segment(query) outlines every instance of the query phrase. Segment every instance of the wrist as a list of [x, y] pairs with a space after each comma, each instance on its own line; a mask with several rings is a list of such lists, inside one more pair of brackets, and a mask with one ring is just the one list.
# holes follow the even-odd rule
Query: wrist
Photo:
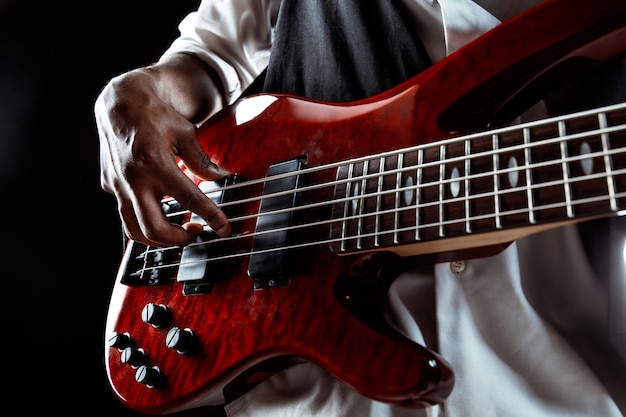
[[153, 81], [156, 95], [190, 121], [197, 124], [203, 121], [225, 105], [225, 100], [222, 86], [214, 70], [204, 62], [192, 55], [182, 54], [174, 54], [156, 64], [143, 69]]

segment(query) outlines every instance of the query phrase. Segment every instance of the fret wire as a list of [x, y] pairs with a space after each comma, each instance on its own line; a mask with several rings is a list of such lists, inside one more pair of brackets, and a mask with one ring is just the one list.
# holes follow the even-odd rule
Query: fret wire
[[443, 223], [444, 219], [444, 210], [443, 205], [445, 190], [445, 185], [444, 181], [445, 175], [445, 166], [446, 150], [445, 145], [440, 145], [440, 153], [439, 176], [439, 204], [438, 208], [439, 214], [438, 216], [439, 220], [439, 236], [444, 238], [445, 234]]
[[374, 246], [379, 248], [380, 244], [379, 240], [380, 226], [380, 215], [379, 213], [381, 209], [382, 192], [383, 184], [384, 171], [386, 160], [384, 156], [380, 158], [379, 165], [379, 173], [377, 189], [378, 193], [376, 197], [376, 204], [375, 225]]
[[[534, 189], [547, 189], [551, 187], [562, 185], [562, 179], [560, 180], [552, 181], [536, 184], [529, 183], [525, 185], [526, 190], [530, 189], [531, 196]], [[435, 226], [446, 225], [451, 221], [443, 221], [441, 222], [433, 223], [427, 226], [416, 223], [415, 227], [401, 229], [395, 230], [397, 232], [414, 229], [416, 236], [421, 236], [420, 230]], [[546, 209], [547, 206], [535, 206], [534, 204], [526, 210], [518, 210], [501, 212], [497, 215], [501, 217], [506, 217], [507, 215], [523, 213], [527, 214], [531, 211]], [[577, 182], [583, 182], [592, 180], [605, 178], [605, 172], [598, 174], [594, 174], [583, 177], [570, 179], [570, 183]], [[508, 193], [517, 193], [525, 187], [515, 187], [517, 188], [497, 190], [497, 194]], [[488, 193], [476, 194], [470, 198], [480, 199], [494, 197], [494, 191]], [[435, 205], [439, 205], [439, 201], [435, 201], [420, 205], [416, 208], [426, 209]], [[419, 195], [420, 183], [411, 187], [401, 188], [400, 191], [412, 189], [418, 191], [414, 194]], [[559, 164], [558, 161], [536, 163], [536, 167]], [[492, 215], [482, 216], [475, 216], [471, 215], [470, 220], [472, 221], [477, 219], [494, 218]], [[597, 201], [603, 197], [597, 198], [592, 197], [587, 199], [578, 201], [579, 205], [583, 201]], [[613, 171], [613, 174], [620, 175], [626, 172], [626, 169]], [[459, 202], [465, 197], [458, 198], [449, 200], [450, 203]], [[621, 152], [619, 150], [608, 150], [609, 154]], [[393, 209], [382, 211], [382, 214], [392, 213]], [[572, 157], [567, 160], [579, 160], [581, 157]], [[555, 204], [548, 207], [562, 207], [562, 205]], [[384, 193], [392, 192], [396, 193], [398, 190], [384, 191]], [[417, 159], [421, 162], [423, 158], [420, 154]], [[498, 172], [510, 171], [509, 167], [507, 169]], [[477, 175], [468, 175], [468, 177], [473, 177]], [[526, 165], [530, 166], [530, 160]], [[353, 217], [365, 217], [362, 215]]]
[[609, 128], [606, 116], [606, 113], [603, 112], [598, 114], [599, 127], [605, 130], [600, 136], [603, 150], [604, 152], [604, 161], [607, 183], [608, 190], [610, 198], [610, 206], [612, 211], [618, 211], [617, 200], [615, 194], [615, 180], [612, 169], [612, 161], [609, 154], [610, 147], [609, 136], [605, 129]]
[[[520, 166], [512, 168], [501, 168], [488, 172], [476, 174], [468, 174], [467, 176], [470, 180], [488, 177], [495, 175], [502, 175], [521, 170]], [[556, 165], [562, 162], [550, 160], [548, 161], [539, 162], [527, 165], [530, 170], [544, 168], [550, 166]], [[604, 152], [596, 152], [583, 156], [571, 156], [566, 159], [567, 162], [577, 162], [590, 157], [600, 155], [604, 155]], [[607, 153], [609, 157], [613, 154], [625, 151], [616, 150], [609, 150]], [[443, 182], [447, 184], [457, 180], [447, 179]], [[572, 182], [573, 178], [570, 178], [570, 182]], [[498, 191], [502, 192], [505, 190], [500, 190]], [[526, 167], [522, 168], [526, 170]], [[626, 148], [619, 148], [622, 149], [626, 149]]]
[[499, 169], [498, 156], [499, 144], [499, 134], [492, 134], [492, 147], [494, 152], [492, 157], [493, 169], [493, 193], [495, 221], [495, 227], [498, 229], [502, 228], [501, 220], [500, 215], [500, 208], [498, 196], [499, 188], [498, 173]]
[[[574, 205], [579, 204], [584, 204], [606, 200], [606, 196], [603, 195], [599, 196], [593, 196], [572, 201]], [[562, 185], [562, 179], [548, 182], [536, 184], [532, 188], [541, 189], [547, 189], [555, 186]], [[538, 211], [562, 207], [562, 203], [557, 202], [536, 206], [534, 209]], [[571, 182], [584, 182], [593, 179], [605, 178], [604, 174], [597, 174], [589, 176], [574, 178]], [[522, 208], [503, 211], [499, 214], [504, 217], [522, 213], [527, 213], [528, 209]], [[273, 232], [312, 226], [309, 224], [282, 228], [254, 234], [264, 234], [268, 232]], [[469, 217], [473, 220], [488, 219], [495, 217], [491, 213]], [[476, 199], [485, 198], [493, 196], [493, 192], [474, 195]], [[500, 193], [514, 193], [519, 191], [519, 188], [506, 189], [500, 190]], [[622, 175], [626, 174], [626, 168], [614, 171], [615, 175]], [[429, 228], [438, 225], [438, 223], [433, 223], [421, 225], [422, 228]], [[460, 221], [457, 219], [444, 221], [444, 224], [454, 224]], [[423, 205], [430, 207], [438, 204], [437, 200]], [[332, 218], [331, 220], [317, 222], [318, 225], [324, 224], [332, 222]], [[358, 216], [356, 214], [348, 219], [354, 219], [368, 215], [366, 214]], [[462, 198], [450, 199], [451, 203], [461, 201]], [[393, 209], [389, 209], [382, 212], [384, 214], [390, 213]], [[410, 230], [412, 227], [398, 229], [402, 231]], [[622, 192], [618, 197], [625, 196], [626, 192]], [[231, 238], [220, 238], [222, 242]], [[246, 237], [251, 237], [251, 235], [246, 235]]]
[[416, 203], [415, 214], [415, 240], [418, 241], [421, 239], [419, 224], [420, 220], [419, 209], [420, 211], [421, 197], [421, 187], [423, 171], [423, 155], [424, 151], [423, 148], [417, 149], [417, 159], [416, 182], [416, 186], [415, 199]]
[[558, 129], [559, 138], [561, 138], [559, 144], [561, 156], [561, 164], [563, 180], [563, 184], [565, 196], [566, 210], [567, 216], [571, 218], [574, 216], [573, 209], [571, 203], [571, 187], [569, 183], [569, 168], [567, 163], [568, 153], [566, 143], [562, 138], [563, 138], [567, 135], [565, 122], [561, 120], [557, 123]]
[[[473, 180], [488, 177], [493, 177], [494, 174], [499, 175], [509, 174], [510, 172], [519, 171], [523, 168], [517, 167], [511, 168], [499, 168], [499, 169], [483, 173], [473, 174], [468, 174], [467, 178], [463, 177], [465, 179]], [[553, 165], [560, 164], [560, 160], [558, 161], [549, 160], [532, 164], [528, 164], [529, 170], [548, 167]], [[580, 161], [587, 158], [600, 155], [604, 155], [604, 152], [596, 152], [582, 156], [570, 156], [566, 159], [569, 163]], [[616, 150], [608, 150], [607, 154], [610, 155], [617, 153], [625, 152], [621, 149], [626, 149], [626, 148], [620, 148]], [[446, 185], [458, 180], [456, 179], [446, 179], [442, 181]], [[413, 186], [413, 188], [423, 188], [418, 184]], [[504, 189], [499, 189], [500, 194], [507, 191]], [[369, 174], [368, 178], [372, 178], [373, 176]], [[407, 188], [401, 187], [401, 191]], [[396, 172], [392, 169], [391, 173]], [[570, 178], [571, 183], [574, 179]], [[336, 202], [342, 202], [341, 199]], [[406, 169], [402, 171], [406, 173]], [[428, 183], [425, 187], [429, 187]], [[561, 184], [562, 180], [558, 183]]]
[[349, 209], [351, 202], [351, 188], [352, 182], [350, 181], [353, 177], [354, 163], [348, 164], [348, 169], [346, 187], [346, 192], [344, 206], [344, 213], [342, 225], [341, 238], [341, 251], [346, 251], [346, 239], [348, 224], [347, 225], [348, 220], [347, 220], [349, 213]]
[[[574, 205], [602, 201], [607, 200], [607, 196], [602, 195], [598, 196], [592, 196], [572, 201]], [[534, 185], [533, 188], [540, 189], [547, 189], [555, 186], [562, 185], [562, 179]], [[518, 209], [513, 209], [500, 212], [500, 216], [504, 217], [528, 212], [528, 208], [520, 208]], [[534, 210], [538, 211], [563, 207], [561, 202], [557, 202], [536, 206]], [[577, 177], [571, 181], [584, 182], [593, 179], [605, 178], [604, 174], [595, 174], [595, 175], [583, 177]], [[481, 215], [471, 216], [470, 219], [475, 220], [479, 220], [490, 219], [496, 217], [491, 213]], [[311, 226], [310, 223], [293, 227], [288, 227], [272, 230], [272, 232]], [[493, 192], [474, 195], [476, 199], [491, 197], [493, 196]], [[500, 190], [500, 193], [514, 193], [519, 191], [519, 188], [506, 189]], [[419, 226], [425, 229], [433, 227], [439, 224], [439, 221], [426, 224]], [[444, 224], [454, 224], [465, 220], [454, 219], [444, 221]], [[620, 170], [614, 171], [615, 174], [620, 175], [626, 174], [626, 168]], [[438, 201], [433, 201], [424, 205], [430, 207], [438, 205]], [[411, 229], [412, 227], [399, 228], [399, 231], [406, 231]], [[462, 198], [450, 199], [451, 202], [460, 202]], [[315, 224], [325, 224], [331, 222], [332, 220], [318, 222]], [[382, 212], [384, 214], [390, 213], [393, 209], [389, 209]], [[626, 191], [617, 196], [619, 197], [626, 196]], [[360, 216], [355, 215], [350, 218], [354, 219]], [[228, 238], [221, 238], [221, 240], [228, 240]], [[362, 218], [368, 214], [360, 215]], [[369, 236], [372, 234], [367, 234], [363, 236]], [[245, 237], [251, 237], [249, 234]]]
[[[559, 186], [563, 186], [563, 179], [534, 184], [532, 187], [533, 190], [540, 189], [547, 189], [551, 187]], [[596, 179], [606, 178], [606, 174], [602, 173], [600, 174], [594, 174], [570, 179], [570, 183], [579, 182], [584, 182]], [[470, 199], [477, 199], [493, 198], [495, 193], [493, 191], [477, 194], [470, 197]], [[517, 188], [503, 189], [498, 189], [498, 195], [516, 193], [520, 191], [523, 187], [515, 187]], [[422, 208], [438, 206], [439, 202], [437, 201], [421, 204]], [[455, 203], [463, 201], [465, 197], [458, 197], [446, 200], [450, 203]], [[624, 169], [612, 171], [616, 175], [621, 175], [626, 174], [626, 168]], [[389, 209], [381, 211], [381, 214], [387, 214], [391, 213], [393, 209]], [[510, 213], [509, 211], [500, 211], [500, 216], [503, 217]], [[534, 205], [534, 210], [539, 210], [546, 206], [538, 206]], [[485, 218], [478, 216], [470, 216], [470, 219]], [[431, 227], [436, 223], [433, 223], [428, 226]], [[514, 211], [515, 213], [519, 213], [521, 211]], [[411, 188], [417, 188], [415, 185]], [[554, 205], [554, 207], [558, 207], [558, 205]], [[528, 210], [523, 211], [527, 212]]]
[[527, 199], [528, 205], [528, 219], [530, 224], [536, 224], [536, 219], [534, 209], [534, 196], [532, 190], [532, 175], [531, 166], [530, 137], [531, 132], [529, 128], [523, 128], [523, 139], [525, 146], [524, 150], [525, 164], [526, 188]]
[[[601, 195], [603, 196], [593, 196], [575, 200], [573, 203], [576, 205], [582, 205], [591, 203], [604, 201], [607, 200], [607, 196]], [[501, 215], [506, 216], [512, 216], [527, 213], [528, 208], [521, 208], [517, 209], [513, 209], [501, 212]], [[561, 208], [563, 204], [556, 202], [558, 203], [553, 203], [536, 206], [535, 209], [539, 211]], [[472, 220], [484, 220], [496, 217], [491, 213], [487, 214], [472, 216]], [[452, 219], [444, 222], [447, 225], [457, 224], [460, 220], [458, 219]], [[423, 229], [439, 225], [439, 221], [438, 223], [425, 224], [421, 226]], [[616, 193], [616, 197], [626, 197], [626, 192]], [[402, 231], [407, 230], [404, 228], [399, 230]], [[545, 224], [550, 223], [546, 221]]]
[[396, 184], [395, 203], [394, 224], [394, 231], [393, 240], [394, 244], [399, 244], [399, 235], [397, 231], [399, 227], [399, 211], [401, 199], [401, 194], [399, 190], [402, 186], [402, 173], [404, 154], [399, 152], [397, 162]]
[[[574, 201], [574, 204], [581, 205], [607, 200], [607, 196], [593, 196], [580, 199]], [[507, 216], [512, 216], [527, 213], [528, 208], [521, 208], [517, 209], [512, 209], [500, 213], [500, 215]], [[535, 209], [539, 211], [544, 210], [548, 210], [562, 207], [561, 203], [555, 202], [557, 203], [553, 203], [536, 206]], [[491, 213], [480, 215], [470, 217], [474, 220], [484, 220], [496, 217]], [[457, 219], [451, 219], [444, 222], [445, 225], [454, 225], [463, 220]], [[439, 221], [428, 224], [422, 224], [420, 227], [425, 229], [439, 225]], [[626, 197], [626, 192], [622, 192], [617, 195], [617, 197]], [[406, 227], [399, 230], [400, 231], [405, 231], [411, 228]]]
[[470, 188], [470, 182], [469, 178], [471, 166], [470, 161], [471, 147], [471, 143], [468, 139], [465, 142], [465, 154], [466, 158], [464, 162], [465, 166], [465, 181], [464, 179], [465, 187], [465, 199], [464, 203], [465, 209], [465, 229], [466, 233], [471, 233], [472, 229], [470, 219], [470, 194], [469, 196]]
[[363, 168], [362, 173], [364, 177], [361, 181], [360, 200], [358, 205], [359, 209], [359, 218], [357, 224], [357, 248], [360, 249], [362, 248], [362, 238], [363, 230], [362, 232], [363, 224], [363, 212], [365, 204], [365, 196], [367, 185], [367, 175], [369, 172], [369, 160], [365, 160], [363, 163]]

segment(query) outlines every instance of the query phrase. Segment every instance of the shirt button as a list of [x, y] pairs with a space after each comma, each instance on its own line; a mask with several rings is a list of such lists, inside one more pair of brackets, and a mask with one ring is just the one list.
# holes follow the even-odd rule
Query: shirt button
[[450, 268], [452, 272], [459, 276], [461, 272], [465, 269], [465, 262], [461, 260], [457, 260], [459, 261], [454, 261], [450, 263]]

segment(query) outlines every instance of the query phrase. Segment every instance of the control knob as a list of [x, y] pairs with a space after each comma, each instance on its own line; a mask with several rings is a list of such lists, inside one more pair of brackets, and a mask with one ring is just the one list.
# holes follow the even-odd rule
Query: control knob
[[168, 325], [170, 320], [170, 312], [167, 306], [162, 304], [148, 303], [143, 309], [141, 315], [143, 321], [151, 325], [156, 328], [160, 328], [164, 327]]
[[133, 347], [134, 343], [129, 333], [125, 332], [126, 333], [113, 332], [113, 334], [109, 337], [108, 342], [109, 346], [116, 348], [121, 351], [129, 347]]
[[196, 337], [192, 330], [187, 328], [183, 329], [175, 326], [168, 331], [166, 338], [166, 343], [167, 347], [175, 350], [181, 354], [187, 354], [192, 352], [198, 345]]
[[150, 366], [141, 365], [137, 370], [135, 374], [135, 378], [138, 383], [145, 384], [148, 388], [153, 388], [157, 387], [163, 383], [164, 377], [159, 367], [155, 366], [149, 367]]
[[136, 348], [128, 347], [122, 351], [121, 358], [122, 362], [129, 365], [134, 368], [138, 368], [138, 367], [147, 363], [147, 355], [143, 348]]

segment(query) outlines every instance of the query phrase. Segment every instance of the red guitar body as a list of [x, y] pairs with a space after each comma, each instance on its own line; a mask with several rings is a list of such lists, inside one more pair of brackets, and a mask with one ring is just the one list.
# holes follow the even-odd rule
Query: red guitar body
[[[127, 346], [143, 349], [147, 368], [157, 367], [161, 377], [153, 388], [137, 382], [138, 367], [123, 362], [123, 349], [105, 345], [105, 361], [111, 386], [122, 402], [131, 409], [148, 414], [166, 414], [204, 405], [221, 404], [236, 398], [273, 373], [299, 361], [312, 361], [358, 392], [377, 400], [410, 407], [421, 407], [442, 402], [453, 390], [453, 370], [438, 354], [403, 337], [389, 325], [384, 294], [410, 254], [381, 251], [338, 255], [327, 244], [292, 249], [287, 285], [255, 290], [248, 272], [248, 258], [233, 258], [209, 265], [213, 288], [203, 294], [183, 295], [182, 284], [175, 279], [156, 285], [137, 286], [121, 283], [126, 268], [122, 267], [113, 289], [106, 327], [107, 334], [125, 334], [133, 341]], [[199, 129], [199, 141], [217, 163], [235, 173], [245, 181], [264, 178], [272, 165], [305, 155], [307, 168], [389, 151], [485, 129], [496, 124], [507, 123], [559, 77], [616, 57], [626, 49], [626, 3], [622, 0], [598, 0], [591, 2], [556, 0], [545, 3], [505, 23], [429, 69], [396, 88], [366, 100], [342, 104], [328, 103], [281, 95], [264, 95], [248, 97], [223, 110]], [[244, 218], [233, 226], [235, 235], [254, 234], [259, 206], [257, 199], [231, 215]], [[184, 355], [167, 347], [168, 333], [174, 327], [193, 330], [196, 346]], [[142, 321], [142, 311], [148, 303], [166, 306], [171, 318], [160, 329]], [[334, 181], [334, 173], [313, 173], [307, 182]], [[252, 241], [230, 245], [234, 252], [248, 252]], [[323, 241], [330, 234], [327, 226], [311, 231]], [[263, 193], [263, 182], [249, 189], [258, 196]], [[317, 202], [334, 197], [321, 191], [315, 197]], [[309, 213], [309, 218], [329, 216], [324, 213]], [[131, 249], [127, 251], [123, 263], [129, 262]]]

